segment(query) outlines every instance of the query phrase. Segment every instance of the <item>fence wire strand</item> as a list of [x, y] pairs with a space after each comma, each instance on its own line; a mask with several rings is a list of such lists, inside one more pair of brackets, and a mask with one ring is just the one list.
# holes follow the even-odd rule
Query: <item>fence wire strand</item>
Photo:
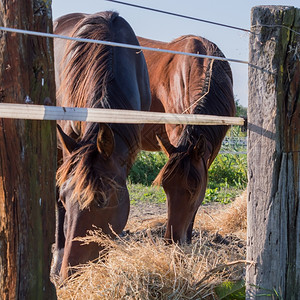
[[[162, 10], [139, 5], [125, 2], [116, 0], [105, 0], [105, 1], [114, 3], [128, 6], [142, 9], [152, 11], [169, 15], [173, 16], [187, 19], [196, 21], [227, 28], [241, 31], [256, 35], [256, 33], [248, 29], [240, 27], [222, 23], [208, 20], [180, 14]], [[269, 27], [279, 27], [284, 28], [291, 31], [298, 35], [300, 35], [300, 33], [293, 29], [283, 25], [273, 25], [262, 24], [256, 26]], [[255, 26], [251, 26], [251, 28], [253, 27]]]
[[179, 55], [183, 55], [200, 58], [205, 58], [218, 60], [232, 62], [245, 64], [249, 65], [248, 61], [241, 60], [222, 57], [205, 55], [201, 54], [184, 52], [157, 48], [147, 47], [129, 44], [113, 42], [100, 40], [81, 38], [77, 38], [63, 35], [59, 35], [51, 33], [46, 33], [34, 31], [19, 29], [4, 27], [0, 27], [0, 31], [4, 31], [8, 32], [38, 36], [52, 38], [56, 38], [68, 40], [88, 43], [101, 44], [110, 46], [115, 47], [119, 47], [147, 51], [153, 51], [157, 52], [175, 54]]
[[247, 29], [230, 25], [226, 24], [198, 18], [184, 15], [176, 13], [166, 11], [158, 9], [147, 7], [135, 4], [125, 2], [114, 0], [104, 0], [110, 2], [124, 5], [128, 6], [142, 9], [152, 11], [169, 15], [183, 18], [201, 22], [219, 26], [224, 27], [231, 29], [242, 31], [249, 33], [251, 33], [251, 31]]
[[56, 35], [58, 34], [40, 32], [28, 30], [11, 28], [5, 27], [0, 26], [0, 31], [30, 35], [51, 38], [56, 38], [68, 40], [88, 43], [101, 44], [110, 46], [115, 47], [119, 47], [147, 51], [152, 51], [164, 53], [168, 53], [178, 55], [184, 55], [192, 57], [201, 58], [205, 58], [215, 60], [225, 61], [233, 63], [238, 63], [245, 64], [251, 67], [259, 70], [265, 72], [276, 75], [270, 71], [260, 67], [252, 64], [247, 61], [229, 58], [216, 56], [212, 56], [201, 54], [184, 52], [157, 48], [147, 47], [136, 45], [121, 43], [99, 40], [82, 38], [78, 38], [62, 35]]

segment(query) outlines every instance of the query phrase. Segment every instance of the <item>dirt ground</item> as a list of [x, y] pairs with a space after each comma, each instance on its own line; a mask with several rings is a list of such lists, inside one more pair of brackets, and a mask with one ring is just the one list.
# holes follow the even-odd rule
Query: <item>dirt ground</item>
[[[243, 194], [236, 198], [231, 204], [226, 204], [214, 203], [200, 206], [195, 220], [192, 241], [194, 243], [201, 241], [207, 244], [217, 251], [221, 248], [227, 252], [232, 252], [236, 259], [245, 259], [246, 253], [246, 206], [247, 202], [246, 200], [247, 192], [245, 190]], [[167, 215], [167, 209], [166, 204], [148, 203], [142, 202], [131, 206], [129, 218], [127, 225], [124, 231], [124, 235], [142, 234], [146, 235], [146, 232], [151, 232], [153, 237], [163, 237], [165, 231]]]
[[[215, 202], [209, 204], [201, 205], [198, 210], [195, 221], [194, 228], [200, 230], [201, 228], [216, 232], [220, 231], [224, 233], [233, 233], [237, 235], [242, 239], [246, 238], [246, 204], [247, 191], [245, 190], [242, 194], [235, 199], [231, 204], [223, 204]], [[153, 203], [141, 202], [130, 206], [130, 212], [128, 222], [125, 230], [133, 231], [134, 232], [142, 228], [146, 228], [165, 225], [167, 217], [167, 203]]]

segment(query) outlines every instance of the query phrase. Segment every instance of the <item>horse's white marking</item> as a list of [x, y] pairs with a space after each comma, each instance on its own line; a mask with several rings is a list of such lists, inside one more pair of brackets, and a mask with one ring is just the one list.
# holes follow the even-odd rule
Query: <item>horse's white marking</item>
[[51, 267], [51, 272], [50, 272], [52, 276], [59, 276], [60, 271], [63, 257], [64, 252], [64, 248], [58, 250], [57, 249], [53, 249], [53, 257]]

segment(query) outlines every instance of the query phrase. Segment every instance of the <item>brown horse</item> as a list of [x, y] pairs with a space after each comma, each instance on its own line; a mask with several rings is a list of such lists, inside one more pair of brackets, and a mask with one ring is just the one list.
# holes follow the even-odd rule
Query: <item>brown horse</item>
[[[111, 236], [122, 231], [127, 221], [129, 210], [129, 197], [126, 185], [126, 179], [129, 171], [141, 146], [140, 135], [142, 127], [138, 125], [120, 124], [108, 124], [62, 121], [58, 127], [58, 133], [62, 150], [63, 161], [57, 172], [57, 180], [59, 191], [56, 238], [53, 272], [61, 275], [64, 280], [68, 274], [68, 267], [77, 265], [98, 258], [100, 247], [95, 243], [84, 245], [78, 241], [73, 238], [86, 236], [87, 231], [95, 227], [101, 228], [103, 232]], [[55, 51], [56, 83], [58, 88], [57, 105], [64, 106], [106, 108], [117, 109], [148, 110], [151, 102], [148, 73], [145, 60], [142, 52], [128, 49], [74, 41], [55, 40]], [[115, 12], [103, 12], [91, 15], [81, 14], [72, 14], [61, 17], [54, 23], [55, 33], [77, 37], [140, 45], [130, 25]]]
[[[145, 125], [142, 134], [142, 145], [144, 150], [157, 151], [162, 148], [170, 158], [157, 177], [156, 183], [162, 185], [166, 193], [168, 206], [168, 218], [165, 238], [170, 241], [187, 242], [191, 241], [194, 219], [197, 211], [204, 198], [208, 177], [208, 169], [218, 153], [223, 139], [229, 126], [186, 126], [165, 124], [167, 125]], [[150, 111], [184, 114], [204, 114], [226, 116], [235, 116], [235, 107], [232, 86], [232, 74], [228, 62], [219, 60], [205, 59], [173, 54], [144, 51], [149, 74], [152, 99]], [[149, 47], [201, 54], [212, 56], [224, 56], [217, 46], [204, 38], [189, 35], [180, 37], [169, 43], [160, 42], [138, 37], [140, 45]]]

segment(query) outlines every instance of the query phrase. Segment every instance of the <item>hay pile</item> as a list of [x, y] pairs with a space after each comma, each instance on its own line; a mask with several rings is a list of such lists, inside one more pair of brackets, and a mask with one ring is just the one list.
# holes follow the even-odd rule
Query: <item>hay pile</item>
[[217, 209], [208, 207], [208, 209], [204, 206], [201, 207], [196, 219], [195, 226], [199, 229], [206, 230], [224, 235], [225, 234], [234, 234], [240, 238], [246, 240], [247, 222], [247, 189], [245, 191], [230, 204], [229, 204], [224, 207], [224, 205], [220, 205]]
[[[109, 250], [97, 262], [78, 267], [76, 273], [60, 286], [56, 283], [58, 299], [185, 299], [217, 299], [214, 288], [223, 282], [229, 280], [235, 281], [243, 278], [245, 263], [245, 241], [230, 237], [223, 237], [217, 232], [210, 232], [206, 229], [201, 231], [195, 230], [192, 245], [181, 246], [173, 245], [166, 246], [161, 237], [164, 228], [159, 221], [158, 225], [132, 232], [128, 231], [126, 235], [113, 241], [102, 235], [100, 231], [93, 231], [82, 242], [94, 241], [106, 246]], [[217, 217], [213, 214], [209, 219]]]

